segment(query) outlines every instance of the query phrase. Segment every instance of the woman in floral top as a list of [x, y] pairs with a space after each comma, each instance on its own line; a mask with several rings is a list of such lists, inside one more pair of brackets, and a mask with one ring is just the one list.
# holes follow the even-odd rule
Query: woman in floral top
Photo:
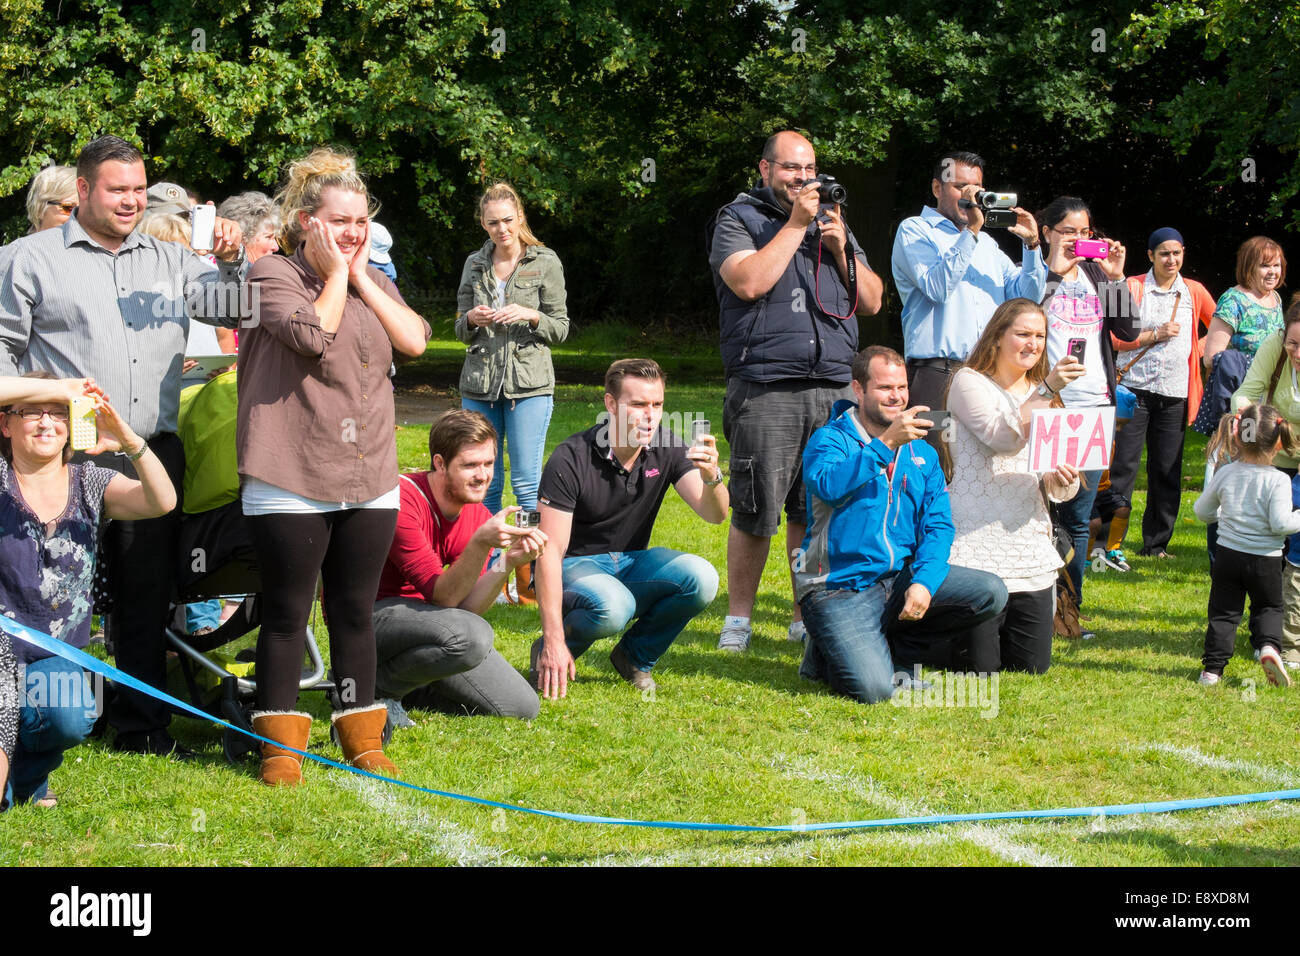
[[[0, 614], [79, 648], [89, 643], [92, 584], [101, 511], [111, 519], [136, 520], [161, 516], [176, 506], [176, 493], [161, 463], [108, 403], [108, 396], [90, 379], [56, 379], [41, 372], [26, 378], [0, 377]], [[52, 805], [47, 776], [62, 762], [62, 753], [88, 735], [100, 708], [88, 676], [79, 667], [23, 642], [0, 641], [0, 749], [0, 782], [4, 782], [4, 806], [29, 801]], [[131, 460], [140, 480], [91, 464], [69, 464], [69, 402], [87, 396], [94, 402], [98, 439], [87, 455], [119, 452]], [[23, 669], [20, 685], [14, 662]]]
[[1268, 237], [1256, 236], [1246, 241], [1238, 250], [1236, 269], [1237, 285], [1227, 290], [1218, 301], [1205, 343], [1203, 362], [1208, 370], [1216, 354], [1229, 348], [1242, 352], [1248, 361], [1253, 360], [1260, 344], [1273, 332], [1281, 328], [1283, 315], [1282, 302], [1277, 289], [1285, 283], [1286, 261], [1280, 246]]

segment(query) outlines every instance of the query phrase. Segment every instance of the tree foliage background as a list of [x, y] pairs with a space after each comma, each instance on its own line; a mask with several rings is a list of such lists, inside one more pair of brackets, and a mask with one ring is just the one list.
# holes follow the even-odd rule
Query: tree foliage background
[[354, 150], [383, 207], [404, 287], [451, 296], [464, 256], [483, 241], [473, 205], [484, 183], [507, 177], [524, 195], [536, 232], [562, 256], [569, 280], [571, 312], [579, 322], [611, 317], [671, 327], [710, 326], [716, 313], [703, 246], [704, 221], [752, 180], [763, 138], [787, 125], [810, 130], [821, 165], [851, 186], [849, 218], [878, 271], [886, 273], [893, 228], [926, 201], [933, 155], [950, 145], [976, 149], [988, 159], [988, 185], [1019, 190], [1033, 208], [1064, 192], [1088, 198], [1098, 224], [1130, 245], [1130, 272], [1145, 268], [1144, 237], [1157, 225], [1176, 224], [1189, 239], [1188, 271], [1220, 291], [1232, 281], [1232, 255], [1242, 239], [1262, 231], [1289, 245], [1300, 212], [1300, 56], [1291, 40], [1300, 24], [1300, 4], [1205, 0], [950, 4], [933, 0], [820, 0], [804, 3], [620, 0], [152, 0], [0, 0], [0, 195], [7, 196], [6, 240], [22, 233], [21, 194], [37, 169], [50, 162], [70, 162], [88, 139], [112, 131], [144, 148], [151, 178], [177, 181], [217, 200], [248, 187], [273, 191], [284, 163], [321, 142]]

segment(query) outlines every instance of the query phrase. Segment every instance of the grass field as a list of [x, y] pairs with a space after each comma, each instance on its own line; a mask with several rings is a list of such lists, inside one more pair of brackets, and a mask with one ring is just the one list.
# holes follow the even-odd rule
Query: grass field
[[[801, 648], [783, 640], [789, 612], [788, 576], [780, 553], [770, 557], [755, 614], [755, 641], [748, 656], [724, 656], [714, 649], [727, 598], [724, 593], [690, 625], [655, 671], [659, 692], [648, 701], [617, 678], [600, 643], [579, 661], [579, 679], [563, 702], [546, 702], [534, 723], [416, 713], [418, 728], [398, 732], [388, 750], [410, 782], [532, 807], [647, 819], [782, 824], [930, 814], [1114, 804], [1300, 787], [1295, 728], [1298, 694], [1268, 687], [1243, 634], [1221, 688], [1197, 686], [1208, 582], [1203, 527], [1192, 522], [1191, 503], [1200, 484], [1202, 439], [1195, 435], [1186, 459], [1187, 490], [1170, 562], [1132, 558], [1133, 574], [1089, 573], [1085, 597], [1096, 641], [1057, 644], [1046, 676], [1002, 675], [995, 707], [864, 706], [830, 695], [795, 674]], [[1300, 804], [1284, 802], [1143, 817], [904, 828], [833, 834], [738, 835], [606, 827], [547, 820], [421, 795], [309, 763], [304, 787], [275, 792], [256, 783], [253, 763], [234, 769], [221, 759], [219, 731], [194, 720], [176, 719], [172, 730], [205, 757], [191, 765], [115, 753], [98, 741], [76, 748], [52, 779], [62, 803], [55, 811], [22, 806], [0, 818], [0, 864], [117, 865], [773, 864], [996, 865], [1256, 865], [1300, 863]], [[719, 373], [695, 353], [670, 360], [669, 409], [703, 414], [720, 427], [722, 390]], [[724, 568], [726, 526], [706, 526], [670, 492], [653, 543], [690, 549]], [[559, 388], [547, 448], [593, 421], [600, 407], [597, 388], [566, 384]], [[535, 609], [500, 607], [489, 612], [502, 653], [521, 670], [539, 626]], [[423, 467], [426, 429], [407, 426], [397, 436], [403, 468]], [[335, 759], [320, 697], [302, 701], [317, 717], [311, 748]], [[574, 365], [588, 374], [609, 361], [596, 343]], [[429, 361], [445, 363], [456, 347], [440, 332]], [[403, 376], [449, 384], [419, 363]]]

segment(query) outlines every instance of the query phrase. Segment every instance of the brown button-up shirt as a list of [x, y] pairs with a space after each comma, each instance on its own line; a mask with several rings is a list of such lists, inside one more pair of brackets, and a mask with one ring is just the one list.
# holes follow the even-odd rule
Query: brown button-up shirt
[[[378, 317], [350, 287], [338, 332], [323, 332], [314, 304], [324, 288], [324, 281], [307, 265], [301, 248], [292, 256], [268, 255], [255, 262], [248, 276], [252, 316], [244, 321], [239, 342], [237, 451], [239, 473], [316, 500], [345, 503], [363, 502], [391, 491], [398, 483], [393, 392], [387, 375], [393, 359], [392, 345]], [[372, 266], [368, 275], [395, 300], [404, 302], [394, 283]]]

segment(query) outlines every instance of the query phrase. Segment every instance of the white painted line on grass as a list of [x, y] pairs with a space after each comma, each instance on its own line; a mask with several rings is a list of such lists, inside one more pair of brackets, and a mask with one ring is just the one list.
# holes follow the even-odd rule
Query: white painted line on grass
[[393, 787], [349, 775], [335, 780], [337, 786], [355, 791], [369, 807], [419, 838], [423, 837], [432, 851], [451, 860], [456, 866], [522, 866], [529, 862], [507, 850], [487, 845], [479, 841], [473, 833], [449, 821], [433, 819], [427, 811], [416, 809], [398, 800]]
[[1138, 748], [1143, 751], [1165, 753], [1177, 757], [1195, 765], [1227, 772], [1244, 774], [1290, 790], [1300, 787], [1300, 775], [1281, 769], [1238, 759], [1219, 757], [1205, 753], [1195, 747], [1189, 746], [1178, 747], [1171, 744], [1153, 742]]
[[[768, 762], [771, 767], [789, 778], [797, 778], [825, 784], [832, 790], [862, 798], [884, 807], [896, 816], [928, 816], [936, 813], [924, 804], [895, 796], [887, 791], [874, 778], [825, 770], [817, 766], [806, 758], [791, 758], [778, 754]], [[984, 848], [1005, 860], [1023, 865], [1057, 867], [1073, 865], [1066, 861], [1043, 852], [1035, 847], [1019, 843], [1007, 838], [1004, 827], [980, 823], [960, 825], [943, 825], [960, 838]]]

